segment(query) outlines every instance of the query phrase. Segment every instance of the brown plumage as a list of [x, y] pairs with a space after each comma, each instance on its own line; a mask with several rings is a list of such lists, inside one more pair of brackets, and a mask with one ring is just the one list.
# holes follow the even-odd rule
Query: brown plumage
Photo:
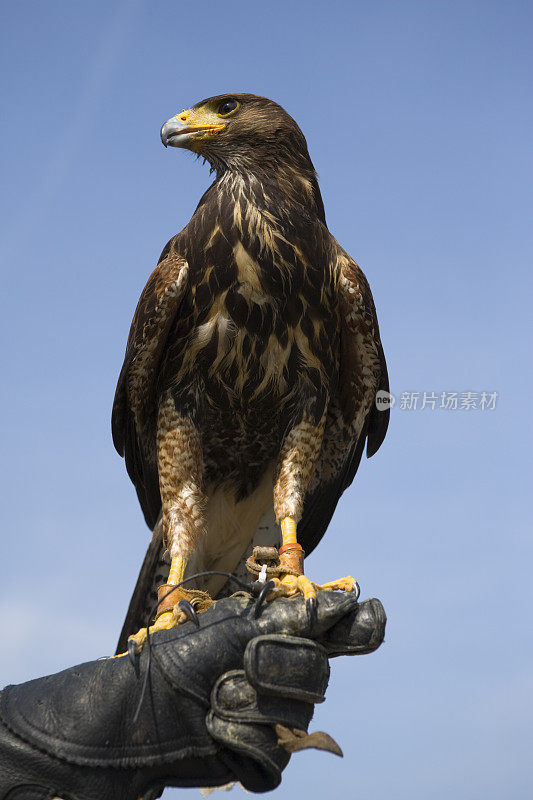
[[[124, 457], [148, 525], [153, 530], [161, 511], [164, 542], [172, 556], [182, 556], [189, 570], [203, 568], [234, 569], [250, 544], [260, 520], [273, 505], [278, 523], [288, 516], [298, 522], [298, 540], [308, 554], [322, 538], [342, 492], [352, 482], [366, 442], [369, 457], [380, 447], [387, 429], [388, 413], [376, 411], [375, 391], [389, 388], [373, 298], [363, 273], [329, 233], [315, 172], [301, 130], [278, 104], [259, 96], [238, 94], [209, 98], [166, 123], [162, 130], [163, 143], [186, 147], [207, 158], [217, 173], [215, 181], [205, 193], [188, 225], [168, 243], [142, 294], [132, 324], [113, 409], [112, 425], [115, 447]], [[149, 592], [146, 575], [122, 635], [144, 624], [143, 596]], [[206, 584], [212, 593], [219, 591], [223, 580]]]

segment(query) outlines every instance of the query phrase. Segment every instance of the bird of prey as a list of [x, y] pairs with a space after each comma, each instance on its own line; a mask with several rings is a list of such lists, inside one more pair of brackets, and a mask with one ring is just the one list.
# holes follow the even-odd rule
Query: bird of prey
[[[250, 94], [227, 94], [206, 99], [166, 121], [160, 130], [163, 145], [188, 149], [208, 161], [216, 175], [185, 228], [168, 242], [142, 293], [132, 323], [113, 408], [112, 427], [115, 447], [125, 460], [149, 528], [156, 529], [156, 548], [147, 557], [121, 637], [121, 645], [145, 622], [140, 611], [160, 566], [158, 531], [171, 562], [165, 587], [177, 586], [189, 574], [203, 570], [234, 571], [252, 544], [280, 544], [280, 561], [286, 572], [275, 583], [287, 596], [301, 591], [314, 604], [319, 587], [303, 575], [303, 551], [309, 554], [322, 539], [341, 494], [353, 480], [365, 445], [369, 458], [379, 449], [387, 430], [388, 412], [376, 408], [376, 392], [388, 390], [387, 372], [373, 299], [364, 273], [329, 232], [317, 178], [304, 135], [292, 117], [276, 102]], [[209, 604], [226, 580], [215, 575], [201, 590], [176, 588], [154, 627], [167, 627], [180, 618], [170, 608], [194, 596]], [[324, 585], [330, 588], [352, 590], [352, 577]]]

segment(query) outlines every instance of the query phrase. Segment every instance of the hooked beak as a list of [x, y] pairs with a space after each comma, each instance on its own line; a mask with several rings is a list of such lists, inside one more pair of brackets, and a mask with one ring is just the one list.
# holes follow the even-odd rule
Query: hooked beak
[[226, 124], [212, 125], [191, 125], [175, 116], [164, 123], [160, 133], [162, 142], [165, 147], [169, 146], [178, 147], [187, 147], [187, 144], [199, 134], [213, 133], [226, 127]]

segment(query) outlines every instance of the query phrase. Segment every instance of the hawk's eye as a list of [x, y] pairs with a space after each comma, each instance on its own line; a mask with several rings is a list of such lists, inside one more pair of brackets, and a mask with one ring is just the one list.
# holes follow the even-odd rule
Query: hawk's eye
[[220, 105], [218, 109], [218, 114], [221, 116], [227, 116], [238, 108], [239, 104], [234, 98], [230, 98], [223, 101]]

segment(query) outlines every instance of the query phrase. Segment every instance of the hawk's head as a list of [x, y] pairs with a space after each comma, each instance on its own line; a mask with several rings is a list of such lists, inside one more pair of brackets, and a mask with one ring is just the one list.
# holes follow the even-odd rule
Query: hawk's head
[[161, 138], [164, 145], [186, 148], [204, 157], [218, 170], [231, 170], [251, 172], [268, 170], [270, 165], [277, 166], [284, 162], [296, 169], [313, 169], [308, 153], [305, 137], [293, 118], [278, 104], [266, 98], [250, 94], [225, 94], [203, 100], [192, 107], [177, 114], [166, 122], [161, 129]]

